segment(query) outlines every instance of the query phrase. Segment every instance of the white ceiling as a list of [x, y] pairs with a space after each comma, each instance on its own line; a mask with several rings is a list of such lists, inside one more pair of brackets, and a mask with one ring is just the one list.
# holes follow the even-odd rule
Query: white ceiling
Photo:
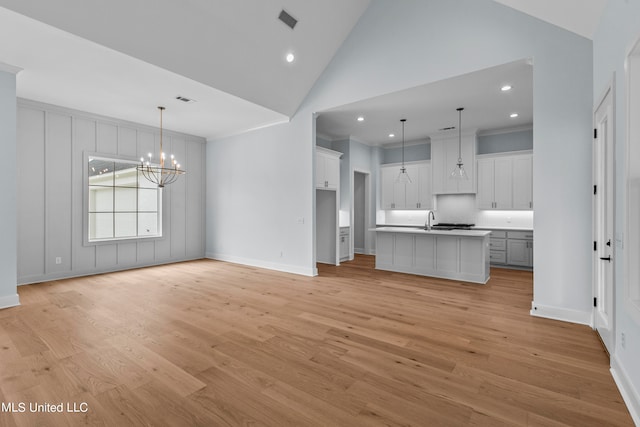
[[[157, 125], [157, 104], [167, 107], [165, 118], [166, 128], [211, 138], [233, 134], [287, 120], [293, 114], [368, 5], [370, 0], [325, 0], [318, 2], [291, 0], [234, 0], [144, 1], [112, 0], [105, 2], [78, 0], [0, 0], [0, 61], [25, 69], [18, 76], [18, 96], [149, 125]], [[282, 7], [299, 21], [293, 31], [277, 19]], [[173, 99], [178, 95], [194, 99], [197, 103], [183, 104]], [[291, 65], [283, 59], [288, 51], [295, 52], [296, 59]]]
[[[370, 0], [333, 0], [313, 1], [291, 0], [112, 0], [108, 1], [68, 0], [0, 0], [0, 61], [24, 69], [17, 76], [17, 96], [153, 126], [158, 122], [156, 105], [166, 106], [165, 126], [169, 129], [211, 138], [234, 134], [288, 120], [295, 112], [317, 79], [367, 7]], [[606, 0], [495, 0], [501, 3], [583, 35], [590, 38]], [[283, 8], [300, 21], [293, 32], [276, 18]], [[289, 65], [283, 59], [288, 50], [296, 53], [296, 61]], [[178, 95], [196, 99], [195, 103], [185, 104], [175, 100]], [[407, 132], [414, 121], [408, 115]]]
[[[529, 61], [523, 60], [490, 68], [472, 73], [342, 106], [319, 113], [316, 128], [319, 135], [335, 140], [350, 137], [373, 146], [394, 145], [401, 141], [401, 118], [406, 118], [405, 129], [405, 141], [424, 141], [429, 136], [440, 132], [444, 127], [458, 126], [458, 107], [466, 108], [462, 113], [462, 131], [473, 129], [483, 132], [528, 127], [533, 124], [533, 78], [532, 67]], [[513, 88], [506, 92], [501, 91], [501, 87], [508, 84]], [[514, 111], [519, 114], [517, 118], [509, 118]], [[363, 122], [356, 121], [359, 116], [365, 117]], [[389, 133], [394, 133], [397, 137], [389, 138]]]

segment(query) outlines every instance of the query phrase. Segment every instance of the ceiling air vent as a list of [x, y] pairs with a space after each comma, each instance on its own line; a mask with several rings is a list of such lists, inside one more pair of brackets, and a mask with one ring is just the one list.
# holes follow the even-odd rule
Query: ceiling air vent
[[187, 103], [191, 103], [196, 101], [192, 99], [191, 99], [181, 96], [176, 96], [176, 98], [174, 99]]
[[280, 20], [289, 27], [293, 30], [296, 25], [298, 21], [288, 13], [284, 10], [282, 10], [279, 15], [278, 18]]

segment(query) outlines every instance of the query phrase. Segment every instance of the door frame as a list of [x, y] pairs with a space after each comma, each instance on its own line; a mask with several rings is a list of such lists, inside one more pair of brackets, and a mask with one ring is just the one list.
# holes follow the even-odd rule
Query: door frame
[[370, 224], [371, 214], [370, 216], [371, 186], [371, 172], [368, 170], [353, 168], [351, 174], [351, 183], [350, 193], [351, 191], [350, 210], [350, 260], [354, 259], [355, 237], [355, 194], [354, 190], [355, 184], [355, 174], [359, 173], [364, 175], [365, 182], [364, 223], [365, 223], [364, 238], [364, 250], [367, 255], [371, 255], [371, 233], [367, 230]]
[[[598, 125], [596, 118], [596, 114], [607, 97], [611, 95], [611, 113], [609, 119], [609, 126], [611, 130], [611, 138], [606, 148], [608, 161], [606, 167], [611, 169], [611, 182], [608, 186], [610, 190], [611, 216], [607, 221], [611, 221], [611, 258], [610, 309], [609, 318], [610, 332], [608, 337], [602, 337], [597, 330], [596, 320], [598, 315], [597, 311], [596, 300], [599, 296], [601, 275], [600, 270], [603, 261], [599, 260], [601, 249], [606, 243], [599, 238], [607, 225], [598, 222], [598, 212], [603, 208], [601, 204], [602, 198], [592, 197], [592, 237], [594, 242], [598, 247], [593, 252], [592, 275], [592, 282], [594, 302], [592, 310], [592, 326], [603, 342], [603, 346], [610, 356], [614, 354], [616, 341], [615, 316], [615, 281], [616, 275], [615, 271], [616, 259], [616, 201], [615, 181], [616, 176], [615, 141], [615, 105], [616, 101], [615, 92], [615, 71], [610, 81], [594, 105], [593, 114], [593, 126], [596, 130]], [[597, 185], [597, 193], [608, 190], [601, 185], [603, 163], [602, 152], [597, 143], [599, 139], [594, 134], [592, 149], [592, 168], [593, 186]]]

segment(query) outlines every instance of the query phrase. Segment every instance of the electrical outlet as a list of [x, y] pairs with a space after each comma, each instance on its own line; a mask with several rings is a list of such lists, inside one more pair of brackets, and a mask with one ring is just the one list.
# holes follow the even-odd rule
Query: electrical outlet
[[624, 349], [626, 349], [626, 336], [624, 332], [622, 332], [621, 335], [621, 347]]
[[58, 265], [62, 263], [62, 258], [60, 257], [56, 257], [55, 260], [55, 264]]

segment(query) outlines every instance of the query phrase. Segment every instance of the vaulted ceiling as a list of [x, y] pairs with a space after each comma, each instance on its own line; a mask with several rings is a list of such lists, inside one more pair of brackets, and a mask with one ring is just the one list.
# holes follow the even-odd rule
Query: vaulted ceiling
[[[289, 120], [368, 6], [370, 0], [334, 0], [312, 1], [290, 0], [109, 0], [0, 0], [0, 61], [24, 69], [18, 75], [18, 96], [26, 98], [154, 126], [158, 121], [156, 105], [166, 106], [165, 127], [211, 139]], [[592, 35], [606, 0], [495, 0], [501, 3], [588, 37]], [[293, 30], [277, 19], [282, 8], [299, 21]], [[177, 102], [176, 95], [196, 99], [194, 103]], [[283, 59], [289, 51], [295, 54], [294, 62], [288, 63]]]

